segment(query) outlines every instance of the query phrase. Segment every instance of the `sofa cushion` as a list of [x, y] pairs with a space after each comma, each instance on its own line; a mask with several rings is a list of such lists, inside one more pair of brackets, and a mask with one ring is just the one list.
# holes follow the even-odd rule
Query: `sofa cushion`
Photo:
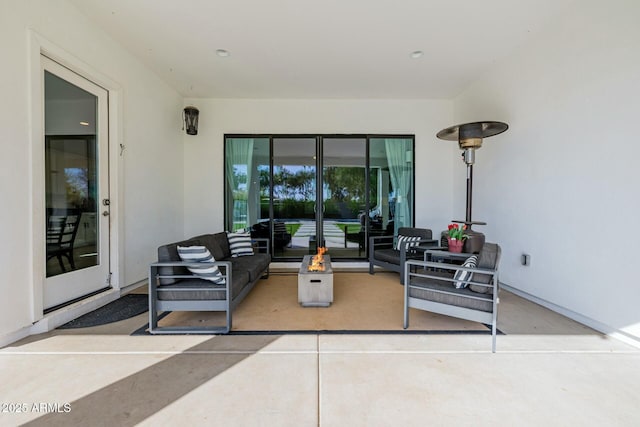
[[[473, 273], [468, 271], [462, 270], [456, 270], [453, 278], [455, 279], [454, 286], [455, 288], [460, 289], [467, 287], [468, 281], [472, 280]], [[462, 265], [462, 267], [475, 268], [477, 264], [477, 255], [473, 255], [468, 257]]]
[[199, 240], [201, 244], [207, 247], [211, 253], [214, 258], [219, 261], [225, 260], [231, 256], [228, 243], [227, 236], [225, 232], [210, 234], [206, 234], [194, 237], [192, 238]]
[[233, 268], [232, 264], [232, 283], [231, 287], [232, 295], [232, 299], [235, 299], [246, 286], [250, 283], [249, 274], [247, 270], [237, 268]]
[[[216, 261], [209, 251], [205, 246], [177, 246], [177, 250], [180, 257], [183, 261], [188, 262], [208, 263]], [[203, 266], [188, 266], [187, 269], [196, 276], [202, 279], [211, 281], [217, 284], [225, 284], [225, 279], [217, 265], [205, 265]]]
[[[196, 239], [190, 239], [182, 241], [160, 246], [157, 251], [158, 253], [158, 262], [178, 262], [182, 260], [178, 254], [177, 246], [194, 246], [201, 245], [200, 241]], [[189, 275], [190, 273], [185, 267], [177, 266], [175, 267], [160, 267], [158, 271], [159, 275]], [[166, 285], [175, 283], [181, 279], [165, 278], [160, 278], [160, 285]]]
[[271, 258], [269, 254], [257, 253], [251, 256], [232, 258], [231, 261], [233, 271], [240, 270], [247, 271], [249, 275], [249, 280], [253, 282], [261, 277], [263, 272], [268, 268]]
[[232, 257], [249, 256], [254, 254], [251, 239], [250, 233], [232, 233], [227, 233], [227, 238], [229, 243], [229, 247]]
[[226, 300], [225, 284], [215, 284], [210, 281], [199, 279], [185, 279], [179, 282], [169, 285], [161, 285], [158, 289], [157, 295], [159, 300]]

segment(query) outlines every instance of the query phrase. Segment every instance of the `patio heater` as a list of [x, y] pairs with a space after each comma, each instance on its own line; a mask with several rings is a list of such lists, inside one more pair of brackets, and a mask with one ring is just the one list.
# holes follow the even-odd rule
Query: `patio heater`
[[482, 247], [485, 241], [485, 237], [483, 233], [472, 230], [472, 225], [486, 225], [486, 222], [472, 221], [472, 197], [473, 175], [473, 166], [475, 162], [475, 150], [482, 146], [483, 139], [505, 132], [508, 128], [507, 123], [492, 121], [485, 121], [483, 122], [475, 122], [457, 125], [442, 130], [435, 135], [440, 139], [454, 141], [458, 141], [459, 147], [463, 152], [462, 157], [467, 167], [466, 190], [466, 213], [464, 221], [458, 220], [453, 220], [453, 222], [467, 225], [467, 229], [465, 232], [468, 236], [463, 247], [463, 252], [470, 253], [478, 253]]

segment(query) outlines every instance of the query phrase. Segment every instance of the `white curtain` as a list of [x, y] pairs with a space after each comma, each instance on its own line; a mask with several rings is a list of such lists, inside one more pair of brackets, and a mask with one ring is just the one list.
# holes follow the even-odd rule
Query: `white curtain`
[[[248, 209], [248, 203], [253, 199], [251, 193], [255, 191], [255, 187], [251, 183], [253, 164], [253, 152], [254, 140], [250, 138], [235, 138], [228, 141], [226, 148], [227, 152], [226, 165], [227, 182], [233, 195], [233, 203], [229, 207], [232, 220], [239, 218], [246, 218], [246, 223], [245, 227], [249, 227], [256, 222], [256, 218], [249, 218], [255, 215], [254, 209]], [[239, 187], [240, 182], [234, 171], [234, 167], [246, 166], [246, 189], [243, 196]], [[233, 223], [231, 229], [234, 229]]]
[[390, 176], [395, 195], [394, 235], [397, 235], [399, 227], [411, 227], [411, 198], [410, 198], [412, 179], [412, 144], [410, 139], [385, 139], [385, 148]]

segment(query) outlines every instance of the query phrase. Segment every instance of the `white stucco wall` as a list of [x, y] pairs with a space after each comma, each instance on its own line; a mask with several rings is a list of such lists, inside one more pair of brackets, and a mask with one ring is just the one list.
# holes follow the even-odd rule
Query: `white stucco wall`
[[132, 56], [125, 51], [64, 0], [43, 0], [13, 1], [1, 0], [0, 5], [0, 37], [2, 96], [0, 100], [0, 191], [2, 207], [0, 211], [0, 295], [0, 344], [20, 336], [33, 322], [34, 297], [33, 293], [31, 203], [32, 175], [31, 169], [30, 104], [31, 78], [29, 72], [29, 31], [33, 30], [68, 56], [101, 73], [119, 86], [122, 97], [118, 120], [121, 124], [118, 136], [126, 147], [115, 168], [120, 171], [120, 200], [116, 201], [111, 212], [121, 209], [122, 217], [117, 218], [122, 225], [120, 259], [120, 286], [125, 286], [144, 278], [149, 264], [155, 257], [155, 248], [163, 242], [182, 237], [183, 211], [183, 143], [180, 128], [181, 97]]
[[[497, 65], [455, 100], [454, 114], [457, 122], [500, 120], [510, 123], [506, 134], [487, 139], [476, 155], [474, 218], [489, 221], [486, 230], [503, 246], [502, 281], [523, 291], [575, 314], [602, 330], [613, 330], [640, 339], [640, 289], [635, 261], [640, 231], [636, 224], [640, 203], [636, 174], [640, 148], [636, 131], [640, 104], [640, 1], [619, 0], [609, 2], [585, 1], [509, 58]], [[519, 257], [524, 252], [531, 254], [532, 262], [529, 267], [520, 266]], [[462, 175], [457, 185], [464, 185]]]
[[223, 231], [224, 198], [223, 145], [224, 134], [235, 133], [322, 134], [374, 133], [385, 134], [415, 134], [416, 182], [416, 226], [430, 228], [436, 233], [445, 228], [451, 217], [452, 195], [451, 186], [452, 146], [437, 139], [435, 135], [441, 128], [449, 125], [452, 119], [451, 101], [427, 101], [337, 100], [237, 100], [187, 99], [184, 105], [195, 105], [200, 111], [198, 136], [184, 136], [185, 188], [185, 235]]

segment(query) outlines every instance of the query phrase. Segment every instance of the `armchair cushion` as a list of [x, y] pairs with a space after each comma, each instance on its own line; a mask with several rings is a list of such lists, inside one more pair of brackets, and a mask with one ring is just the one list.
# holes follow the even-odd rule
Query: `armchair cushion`
[[408, 290], [410, 297], [422, 300], [432, 301], [444, 304], [472, 309], [490, 313], [493, 309], [493, 301], [491, 296], [482, 297], [478, 297], [476, 293], [467, 289], [455, 289], [451, 287], [451, 282], [444, 279], [451, 276], [441, 272], [431, 273], [443, 276], [443, 280], [426, 279], [418, 278], [411, 282], [411, 286]]
[[[496, 268], [498, 260], [500, 259], [501, 251], [500, 246], [494, 243], [485, 243], [478, 257], [477, 267], [479, 268], [492, 270]], [[493, 293], [492, 286], [486, 286], [470, 284], [469, 289], [477, 293], [489, 294]], [[476, 273], [473, 277], [473, 281], [489, 285], [491, 284], [492, 276], [486, 274]]]

